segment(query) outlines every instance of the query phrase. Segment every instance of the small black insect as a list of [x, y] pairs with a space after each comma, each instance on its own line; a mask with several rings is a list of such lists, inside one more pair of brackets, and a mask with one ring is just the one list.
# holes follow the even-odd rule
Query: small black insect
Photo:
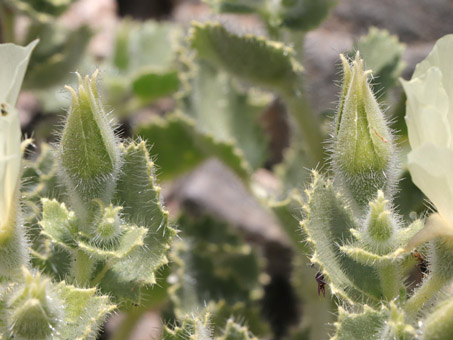
[[7, 108], [6, 110], [6, 106], [3, 102], [0, 106], [1, 106], [0, 111], [2, 116], [6, 116], [8, 113]]
[[318, 297], [322, 291], [323, 297], [325, 297], [325, 286], [326, 284], [324, 276], [320, 271], [318, 271], [315, 277], [316, 281], [318, 285]]
[[415, 258], [416, 258], [417, 262], [417, 266], [424, 275], [427, 275], [428, 269], [428, 264], [425, 258], [416, 250], [412, 253]]

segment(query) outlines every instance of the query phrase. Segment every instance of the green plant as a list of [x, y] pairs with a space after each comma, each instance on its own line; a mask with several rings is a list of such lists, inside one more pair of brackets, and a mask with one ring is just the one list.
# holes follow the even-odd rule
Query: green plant
[[[176, 231], [168, 225], [168, 213], [163, 207], [154, 173], [154, 165], [143, 141], [128, 141], [120, 142], [98, 96], [96, 73], [91, 77], [80, 78], [77, 94], [72, 88], [67, 88], [72, 98], [72, 104], [57, 147], [49, 147], [39, 160], [27, 168], [28, 182], [24, 189], [24, 216], [18, 202], [18, 189], [21, 159], [20, 148], [20, 130], [14, 106], [30, 53], [35, 44], [31, 44], [26, 48], [3, 44], [1, 56], [18, 64], [11, 64], [11, 73], [4, 76], [15, 80], [11, 88], [3, 87], [2, 92], [4, 113], [2, 127], [9, 134], [2, 134], [7, 152], [2, 159], [2, 166], [6, 176], [3, 180], [3, 204], [1, 234], [1, 287], [2, 339], [94, 339], [106, 316], [118, 306], [125, 308], [131, 303], [139, 303], [143, 289], [156, 284], [156, 272], [167, 263], [167, 250]], [[28, 228], [39, 230], [30, 244], [23, 227], [23, 215], [26, 219]], [[55, 186], [56, 175], [61, 184]], [[44, 198], [49, 193], [53, 198]], [[12, 84], [5, 79], [4, 84]], [[31, 263], [30, 254], [34, 259]]]
[[[320, 23], [332, 5], [332, 1], [263, 1], [219, 0], [206, 2], [219, 12], [254, 13], [260, 17], [272, 40], [252, 34], [237, 34], [218, 23], [193, 23], [185, 40], [178, 25], [148, 21], [143, 24], [124, 19], [118, 27], [112, 55], [105, 60], [104, 88], [97, 90], [97, 70], [92, 76], [78, 77], [78, 88], [67, 87], [72, 101], [57, 143], [40, 145], [40, 155], [30, 154], [21, 159], [31, 140], [20, 143], [19, 119], [15, 105], [28, 62], [30, 69], [27, 87], [50, 86], [60, 83], [64, 75], [78, 64], [90, 35], [88, 30], [69, 33], [57, 30], [55, 20], [71, 2], [6, 1], [1, 4], [3, 40], [15, 40], [10, 12], [25, 14], [30, 21], [29, 31], [40, 31], [42, 39], [29, 62], [36, 41], [23, 48], [10, 44], [0, 45], [0, 102], [1, 106], [0, 209], [0, 339], [95, 339], [108, 314], [119, 309], [127, 315], [114, 338], [124, 340], [142, 314], [149, 308], [158, 309], [164, 320], [162, 339], [252, 339], [276, 336], [291, 339], [330, 339], [450, 339], [452, 304], [448, 288], [452, 278], [451, 262], [450, 181], [450, 84], [451, 36], [441, 39], [430, 56], [418, 66], [411, 81], [402, 82], [408, 98], [407, 111], [408, 133], [412, 150], [408, 156], [408, 168], [415, 182], [439, 210], [427, 219], [410, 219], [411, 203], [399, 211], [395, 192], [404, 187], [403, 195], [412, 195], [413, 187], [398, 184], [406, 165], [399, 162], [406, 151], [396, 146], [402, 141], [390, 127], [388, 114], [384, 113], [375, 94], [389, 93], [404, 67], [402, 56], [404, 46], [387, 32], [373, 28], [355, 44], [362, 54], [342, 58], [343, 80], [337, 112], [331, 124], [329, 147], [324, 148], [329, 120], [313, 111], [304, 90], [303, 43], [306, 32]], [[214, 156], [236, 174], [244, 186], [278, 222], [289, 241], [287, 247], [292, 249], [293, 274], [287, 277], [304, 313], [291, 327], [286, 322], [279, 334], [259, 312], [273, 278], [266, 273], [266, 260], [261, 249], [252, 245], [230, 224], [210, 215], [194, 216], [188, 208], [177, 209], [170, 223], [156, 179], [170, 181], [186, 173]], [[263, 112], [278, 100], [288, 109], [290, 142], [281, 162], [269, 163], [271, 137], [262, 123]], [[136, 139], [119, 139], [116, 125], [104, 108], [106, 103], [125, 121], [136, 111], [171, 96], [174, 110], [138, 124], [131, 129]], [[417, 263], [410, 251], [416, 247], [418, 261], [428, 261], [428, 271], [417, 289], [410, 288], [405, 278]], [[279, 188], [266, 191], [253, 175], [267, 166]], [[362, 56], [380, 83], [371, 87], [372, 72], [366, 70]], [[311, 182], [304, 194], [296, 189]], [[147, 149], [152, 145], [157, 165]], [[302, 222], [296, 219], [302, 209]]]

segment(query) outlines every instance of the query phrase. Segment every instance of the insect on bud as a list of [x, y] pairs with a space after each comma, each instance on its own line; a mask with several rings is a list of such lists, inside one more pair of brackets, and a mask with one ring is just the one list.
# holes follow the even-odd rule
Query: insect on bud
[[369, 201], [375, 198], [378, 190], [383, 190], [386, 196], [393, 185], [393, 160], [395, 152], [392, 135], [385, 118], [367, 80], [372, 71], [365, 71], [363, 62], [358, 52], [351, 65], [342, 54], [341, 56], [344, 78], [341, 97], [337, 114], [332, 146], [332, 161], [336, 179], [354, 204], [361, 210], [366, 208]]

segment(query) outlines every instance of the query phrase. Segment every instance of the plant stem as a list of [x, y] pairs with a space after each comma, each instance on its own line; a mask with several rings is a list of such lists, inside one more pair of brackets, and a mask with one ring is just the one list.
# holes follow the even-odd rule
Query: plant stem
[[91, 282], [90, 286], [93, 287], [97, 286], [97, 285], [104, 277], [107, 272], [111, 267], [111, 262], [107, 262], [103, 268], [96, 276]]
[[125, 318], [118, 327], [115, 331], [111, 340], [128, 340], [131, 336], [134, 329], [136, 325], [143, 315], [146, 309], [142, 307], [138, 307], [130, 310], [125, 314]]
[[378, 274], [381, 282], [381, 286], [383, 290], [384, 297], [389, 301], [393, 300], [393, 299], [399, 295], [401, 286], [400, 281], [399, 274], [398, 276], [399, 268], [392, 263], [380, 266], [378, 270]]
[[296, 121], [303, 138], [308, 147], [313, 162], [313, 166], [320, 165], [324, 163], [323, 135], [321, 131], [320, 124], [318, 117], [311, 111], [309, 102], [301, 90], [301, 91], [296, 90], [291, 94], [285, 96], [284, 99], [291, 115]]
[[14, 43], [15, 41], [14, 27], [15, 25], [15, 16], [14, 12], [3, 3], [0, 2], [0, 21], [1, 23], [2, 43], [7, 43], [9, 42]]
[[76, 282], [80, 286], [88, 286], [89, 284], [92, 271], [93, 267], [93, 263], [89, 256], [84, 252], [82, 250], [78, 250], [76, 254], [76, 260], [74, 266], [74, 274]]
[[417, 289], [410, 299], [406, 302], [405, 309], [409, 317], [415, 317], [423, 305], [435, 295], [443, 286], [447, 281], [436, 276], [432, 276], [423, 283], [421, 287]]

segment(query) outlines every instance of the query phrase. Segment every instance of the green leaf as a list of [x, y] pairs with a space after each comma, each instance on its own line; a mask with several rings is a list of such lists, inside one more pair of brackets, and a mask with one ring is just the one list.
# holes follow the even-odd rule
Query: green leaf
[[203, 0], [214, 10], [221, 13], [249, 13], [258, 12], [265, 7], [267, 1], [263, 0]]
[[117, 306], [110, 303], [107, 296], [97, 295], [95, 288], [89, 289], [81, 289], [61, 282], [57, 287], [59, 296], [64, 303], [65, 307], [65, 311], [64, 318], [65, 324], [61, 329], [59, 340], [96, 340], [98, 331], [103, 324], [106, 318]]
[[274, 171], [283, 184], [283, 193], [288, 193], [296, 188], [300, 187], [302, 183], [307, 183], [310, 179], [310, 169], [314, 168], [315, 164], [311, 161], [309, 153], [305, 149], [303, 143], [302, 138], [297, 138], [292, 142], [292, 146], [284, 150], [283, 158], [283, 162], [274, 166]]
[[423, 340], [447, 340], [453, 338], [453, 325], [451, 322], [453, 315], [453, 298], [450, 298], [440, 302], [435, 307], [433, 311], [428, 314], [424, 323], [424, 331]]
[[281, 0], [277, 18], [274, 19], [282, 26], [294, 30], [298, 30], [306, 32], [315, 28], [320, 25], [327, 16], [330, 10], [335, 4], [335, 0]]
[[164, 73], [152, 72], [152, 70], [142, 70], [132, 81], [132, 85], [133, 93], [137, 96], [139, 100], [145, 103], [151, 102], [158, 98], [168, 96], [177, 91], [179, 87], [179, 82], [178, 73], [175, 71], [171, 71]]
[[100, 247], [93, 242], [83, 241], [78, 242], [78, 247], [85, 252], [91, 257], [101, 260], [120, 260], [129, 256], [130, 256], [135, 249], [144, 245], [144, 238], [146, 237], [147, 229], [145, 228], [139, 228], [135, 226], [128, 226], [124, 227], [125, 231], [117, 238], [115, 247], [108, 248]]
[[88, 27], [82, 26], [76, 30], [70, 31], [54, 24], [31, 26], [29, 40], [35, 39], [38, 35], [41, 41], [30, 61], [30, 67], [24, 82], [24, 87], [30, 89], [41, 89], [63, 84], [73, 71], [76, 70], [83, 57], [86, 48], [93, 34]]
[[353, 314], [349, 313], [340, 307], [338, 320], [335, 324], [337, 329], [335, 336], [330, 340], [363, 340], [378, 339], [379, 332], [383, 329], [388, 318], [386, 309], [382, 309], [379, 311], [374, 310], [366, 305], [365, 304], [363, 312]]
[[76, 224], [77, 220], [73, 212], [69, 212], [64, 203], [61, 204], [55, 200], [42, 199], [42, 218], [39, 223], [42, 228], [41, 232], [44, 236], [48, 237], [51, 241], [64, 249], [69, 250], [74, 249], [76, 245], [74, 238], [77, 232], [77, 228]]
[[304, 207], [306, 218], [301, 223], [307, 233], [309, 242], [313, 244], [314, 253], [311, 259], [313, 263], [319, 264], [323, 272], [329, 279], [332, 292], [339, 295], [344, 299], [350, 302], [362, 302], [368, 300], [375, 303], [383, 297], [377, 274], [372, 266], [360, 264], [348, 257], [344, 256], [340, 249], [341, 244], [351, 243], [354, 239], [350, 231], [351, 228], [358, 229], [357, 222], [342, 196], [333, 190], [331, 181], [327, 181], [320, 175], [313, 170], [313, 182], [307, 191], [308, 201]]
[[201, 132], [214, 136], [217, 141], [228, 143], [232, 141], [242, 150], [249, 164], [255, 169], [263, 165], [266, 156], [267, 144], [263, 129], [259, 124], [259, 117], [272, 98], [252, 91], [241, 90], [238, 85], [224, 72], [218, 71], [205, 62], [201, 61], [195, 67], [196, 73], [190, 81], [191, 87], [189, 94], [183, 100], [183, 111], [194, 119], [197, 127]]
[[165, 119], [159, 118], [155, 118], [150, 124], [138, 126], [135, 132], [135, 134], [145, 139], [149, 144], [153, 146], [153, 152], [158, 155], [157, 162], [161, 171], [161, 179], [164, 180], [173, 178], [186, 172], [194, 168], [210, 157], [216, 157], [226, 165], [230, 167], [239, 177], [245, 180], [249, 178], [250, 170], [242, 152], [231, 143], [219, 142], [214, 139], [214, 136], [201, 134], [196, 129], [192, 120], [179, 114], [172, 114]]
[[252, 335], [247, 327], [243, 325], [241, 325], [237, 323], [232, 319], [228, 319], [222, 336], [218, 337], [217, 336], [217, 340], [259, 340], [254, 336]]
[[182, 319], [179, 325], [176, 325], [172, 328], [164, 325], [162, 332], [161, 339], [170, 340], [213, 340], [211, 327], [210, 322], [210, 313], [206, 311], [202, 311], [197, 313], [198, 314], [187, 315]]
[[210, 217], [193, 218], [183, 215], [178, 222], [186, 241], [176, 243], [173, 249], [172, 258], [177, 266], [176, 273], [177, 281], [173, 287], [170, 295], [175, 306], [176, 316], [182, 316], [202, 308], [206, 300], [218, 301], [225, 300], [228, 305], [232, 306], [238, 302], [244, 303], [245, 307], [250, 307], [254, 301], [261, 297], [263, 293], [260, 281], [260, 276], [262, 264], [256, 253], [243, 241], [238, 233], [229, 226]]
[[181, 35], [179, 27], [174, 24], [161, 22], [149, 21], [142, 23], [129, 20], [123, 20], [116, 33], [116, 39], [112, 59], [108, 61], [112, 64], [109, 68], [109, 72], [105, 75], [107, 103], [115, 107], [116, 115], [123, 115], [128, 114], [149, 104], [158, 99], [172, 95], [179, 89], [180, 83], [176, 67], [176, 54], [177, 43]]
[[292, 241], [294, 246], [303, 254], [307, 253], [308, 249], [305, 240], [306, 236], [303, 231], [300, 227], [299, 219], [301, 218], [300, 213], [300, 207], [302, 204], [302, 200], [296, 192], [292, 192], [285, 200], [276, 202], [269, 202], [269, 206], [279, 221], [281, 226], [288, 236], [289, 240]]
[[28, 0], [5, 0], [5, 2], [15, 10], [37, 21], [44, 22], [49, 22], [53, 21], [56, 17], [62, 14], [75, 0], [40, 0], [36, 1]]
[[131, 142], [127, 145], [120, 145], [124, 160], [121, 175], [118, 180], [114, 202], [123, 206], [122, 215], [126, 222], [146, 228], [147, 234], [143, 241], [143, 247], [136, 248], [129, 256], [116, 263], [109, 268], [100, 282], [100, 286], [102, 290], [118, 297], [135, 301], [140, 298], [140, 286], [155, 284], [155, 276], [157, 271], [168, 262], [167, 255], [171, 241], [177, 232], [168, 225], [168, 213], [163, 207], [160, 195], [160, 188], [156, 183], [154, 163], [150, 159], [144, 142], [136, 143]]
[[400, 76], [406, 65], [402, 58], [405, 49], [405, 45], [399, 42], [397, 35], [392, 35], [386, 30], [381, 30], [371, 26], [367, 35], [361, 37], [356, 44], [354, 49], [359, 51], [365, 61], [366, 67], [372, 70], [374, 75], [373, 88], [374, 93], [381, 98], [390, 88], [394, 86], [397, 80]]
[[41, 205], [40, 198], [44, 197], [52, 199], [62, 200], [63, 196], [63, 192], [62, 188], [59, 184], [57, 173], [57, 161], [54, 147], [44, 143], [41, 146], [41, 153], [38, 158], [34, 161], [25, 158], [23, 161], [25, 168], [22, 174], [22, 184], [21, 188], [22, 196], [22, 200], [24, 208], [25, 218], [28, 223], [34, 224], [41, 212]]
[[207, 60], [216, 66], [246, 81], [280, 92], [288, 93], [292, 92], [296, 85], [302, 68], [294, 58], [294, 53], [292, 49], [278, 42], [269, 41], [264, 38], [251, 35], [240, 36], [229, 32], [220, 24], [212, 23], [203, 24], [195, 23], [192, 27], [192, 31], [190, 37], [191, 46], [196, 49], [200, 58]]

